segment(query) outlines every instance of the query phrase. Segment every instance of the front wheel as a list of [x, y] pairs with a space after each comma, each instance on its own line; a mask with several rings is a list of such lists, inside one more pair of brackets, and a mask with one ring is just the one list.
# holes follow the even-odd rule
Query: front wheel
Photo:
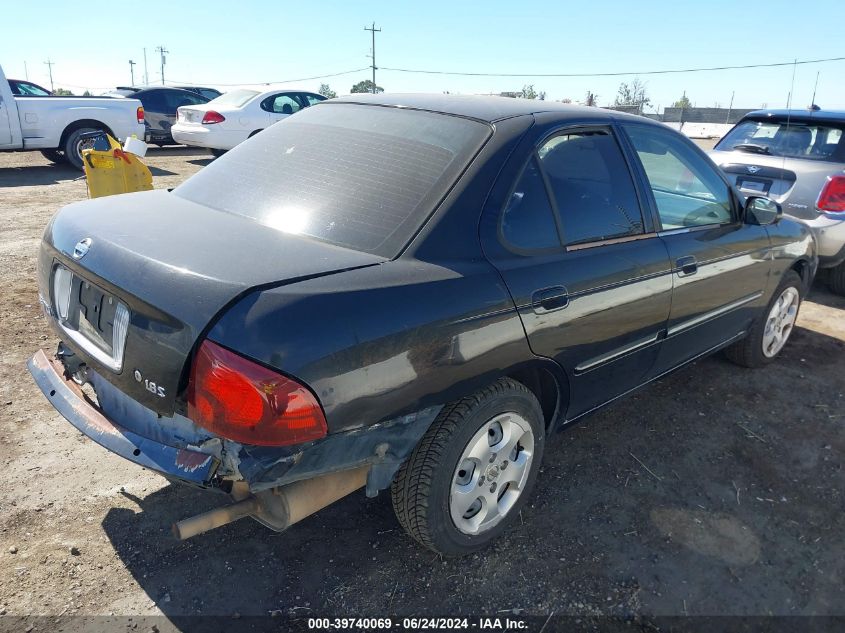
[[747, 336], [725, 349], [726, 356], [736, 364], [751, 368], [761, 367], [771, 362], [779, 355], [793, 331], [800, 307], [804, 285], [798, 274], [790, 270], [784, 276], [764, 312], [754, 321]]
[[444, 407], [411, 456], [402, 466], [392, 484], [391, 491], [394, 510], [401, 525], [416, 540], [429, 549], [444, 555], [465, 555], [481, 549], [499, 536], [515, 521], [534, 484], [543, 454], [545, 431], [542, 411], [535, 395], [521, 383], [505, 378], [474, 394]]

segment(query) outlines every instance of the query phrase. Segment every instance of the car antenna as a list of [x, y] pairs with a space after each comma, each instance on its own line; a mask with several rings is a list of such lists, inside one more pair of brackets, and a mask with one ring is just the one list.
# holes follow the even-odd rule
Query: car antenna
[[816, 105], [815, 101], [820, 73], [820, 71], [817, 71], [817, 75], [814, 87], [813, 93], [809, 107], [810, 115], [811, 117], [814, 111], [818, 111], [819, 107]]

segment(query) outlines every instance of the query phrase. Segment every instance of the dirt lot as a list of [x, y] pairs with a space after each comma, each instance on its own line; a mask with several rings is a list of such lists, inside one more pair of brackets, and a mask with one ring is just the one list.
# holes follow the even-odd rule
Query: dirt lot
[[[260, 615], [446, 614], [499, 613], [517, 608], [532, 613], [637, 615], [728, 614], [845, 614], [845, 471], [845, 301], [816, 285], [804, 307], [791, 343], [776, 364], [764, 370], [742, 370], [717, 356], [697, 363], [551, 438], [533, 502], [522, 513], [523, 524], [490, 550], [465, 560], [441, 560], [405, 537], [393, 516], [386, 494], [371, 500], [359, 492], [279, 535], [247, 519], [181, 544], [170, 537], [169, 526], [175, 520], [212, 507], [220, 498], [173, 485], [112, 455], [81, 436], [50, 407], [29, 378], [23, 363], [39, 346], [54, 349], [55, 341], [39, 311], [35, 283], [35, 251], [44, 226], [56, 208], [87, 196], [77, 171], [49, 165], [39, 154], [0, 154], [0, 264], [3, 292], [0, 323], [0, 461], [5, 473], [0, 503], [0, 613], [62, 615], [167, 615], [172, 625], [187, 614]], [[149, 159], [158, 189], [175, 185], [209, 162], [206, 154], [179, 149], [152, 150]]]

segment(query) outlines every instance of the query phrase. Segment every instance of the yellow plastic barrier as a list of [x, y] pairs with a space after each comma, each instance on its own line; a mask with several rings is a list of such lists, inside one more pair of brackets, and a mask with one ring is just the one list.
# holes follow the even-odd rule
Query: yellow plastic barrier
[[84, 169], [88, 186], [89, 198], [94, 198], [123, 193], [149, 190], [153, 189], [151, 172], [145, 164], [135, 155], [124, 151], [119, 143], [109, 135], [105, 134], [109, 146], [109, 150], [86, 149], [82, 151]]

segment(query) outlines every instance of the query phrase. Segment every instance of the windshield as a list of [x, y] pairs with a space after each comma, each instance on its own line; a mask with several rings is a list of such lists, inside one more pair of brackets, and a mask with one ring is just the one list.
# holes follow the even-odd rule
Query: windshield
[[721, 140], [715, 149], [725, 151], [735, 150], [773, 156], [822, 160], [830, 160], [836, 154], [841, 143], [843, 134], [842, 127], [825, 122], [814, 123], [789, 121], [785, 119], [760, 121], [750, 120], [742, 121]]
[[174, 190], [175, 194], [210, 207], [247, 217], [282, 232], [301, 234], [349, 248], [388, 257], [395, 257], [421, 226], [491, 132], [489, 125], [453, 116], [395, 108], [327, 103], [308, 108], [275, 124], [217, 160]]
[[223, 94], [212, 99], [211, 103], [218, 106], [241, 107], [260, 93], [258, 91], [245, 89], [238, 89]]

